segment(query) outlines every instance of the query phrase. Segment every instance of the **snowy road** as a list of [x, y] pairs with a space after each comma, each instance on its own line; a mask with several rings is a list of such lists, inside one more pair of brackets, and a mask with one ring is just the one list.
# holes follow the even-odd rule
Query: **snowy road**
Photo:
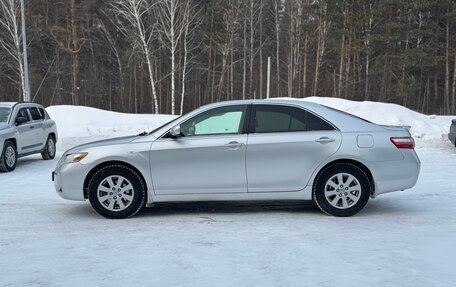
[[100, 217], [91, 208], [89, 203], [64, 201], [54, 191], [50, 175], [56, 163], [39, 160], [39, 155], [20, 159], [16, 172], [0, 175], [0, 286], [159, 286], [263, 286], [455, 286], [456, 278], [456, 203], [456, 151], [452, 149], [418, 150], [423, 165], [418, 185], [412, 190], [383, 195], [370, 202], [362, 213], [352, 218], [337, 218], [326, 216], [310, 203], [239, 203], [165, 204], [150, 208], [133, 218], [125, 220], [108, 220]]

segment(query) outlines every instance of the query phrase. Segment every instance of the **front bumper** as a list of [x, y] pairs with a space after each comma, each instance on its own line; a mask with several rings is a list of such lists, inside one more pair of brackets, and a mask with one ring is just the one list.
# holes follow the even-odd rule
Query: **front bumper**
[[58, 195], [65, 199], [79, 201], [83, 201], [86, 199], [84, 197], [83, 184], [87, 174], [88, 173], [87, 166], [79, 163], [68, 163], [57, 167], [57, 168], [52, 174], [52, 179], [54, 182], [55, 189]]

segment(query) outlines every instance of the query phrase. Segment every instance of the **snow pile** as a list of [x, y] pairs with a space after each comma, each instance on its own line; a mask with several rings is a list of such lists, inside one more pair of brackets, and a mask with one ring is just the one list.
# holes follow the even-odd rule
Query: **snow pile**
[[320, 104], [341, 110], [368, 120], [377, 124], [403, 126], [411, 126], [410, 132], [415, 139], [417, 147], [447, 147], [451, 144], [448, 140], [447, 135], [451, 124], [452, 116], [437, 116], [433, 115], [429, 116], [411, 110], [400, 105], [387, 103], [366, 101], [362, 102], [352, 101], [338, 98], [318, 97], [310, 97], [303, 100]]
[[[175, 118], [175, 116], [167, 115], [135, 114], [129, 114], [113, 112], [87, 107], [76, 106], [52, 106], [46, 109], [51, 117], [56, 121], [60, 139], [58, 149], [66, 149], [74, 145], [93, 140], [120, 136], [133, 135], [145, 131], [149, 131]], [[447, 136], [451, 123], [452, 116], [428, 116], [411, 110], [399, 105], [371, 101], [359, 102], [346, 100], [338, 98], [310, 97], [302, 100], [318, 103], [350, 113], [378, 124], [388, 125], [411, 126], [410, 131], [416, 141], [417, 147], [421, 148], [425, 147], [434, 148], [450, 147], [451, 143], [448, 140]]]
[[140, 133], [144, 131], [150, 131], [163, 124], [172, 120], [176, 116], [166, 115], [134, 114], [118, 113], [89, 107], [79, 106], [62, 105], [60, 106], [51, 106], [46, 109], [50, 116], [56, 122], [59, 135], [59, 139], [58, 148], [63, 150], [82, 143], [99, 139], [132, 135]]

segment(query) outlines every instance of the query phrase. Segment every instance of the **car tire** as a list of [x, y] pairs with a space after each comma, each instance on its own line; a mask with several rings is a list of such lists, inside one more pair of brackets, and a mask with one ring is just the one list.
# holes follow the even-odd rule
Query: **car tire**
[[135, 171], [128, 167], [120, 165], [109, 165], [98, 170], [91, 178], [88, 185], [88, 198], [94, 210], [99, 214], [105, 217], [113, 219], [119, 219], [133, 216], [142, 209], [146, 201], [146, 187], [140, 175]]
[[329, 215], [340, 217], [345, 217], [354, 215], [361, 211], [366, 205], [370, 197], [371, 191], [371, 184], [369, 178], [363, 170], [356, 166], [348, 163], [338, 163], [325, 168], [317, 177], [314, 183], [313, 190], [313, 198], [315, 202], [322, 211]]
[[6, 141], [3, 148], [0, 159], [0, 171], [3, 172], [8, 172], [12, 171], [16, 168], [17, 162], [17, 157], [18, 157], [16, 145], [11, 141]]
[[43, 159], [46, 160], [51, 160], [55, 158], [56, 151], [56, 147], [55, 138], [51, 135], [49, 135], [46, 142], [44, 149], [41, 154]]

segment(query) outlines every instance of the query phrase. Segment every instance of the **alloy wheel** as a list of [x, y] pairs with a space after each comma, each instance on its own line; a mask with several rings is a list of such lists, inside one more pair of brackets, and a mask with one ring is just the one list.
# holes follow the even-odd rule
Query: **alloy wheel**
[[326, 182], [324, 190], [324, 195], [329, 204], [338, 209], [347, 209], [355, 205], [359, 200], [361, 196], [362, 190], [360, 183], [358, 179], [352, 175], [347, 173], [338, 173], [334, 175]]
[[6, 163], [8, 167], [13, 167], [16, 161], [16, 156], [14, 148], [10, 146], [8, 146], [5, 151], [5, 157]]
[[122, 176], [118, 175], [111, 175], [102, 180], [97, 189], [97, 198], [100, 203], [107, 209], [115, 212], [122, 211], [129, 207], [132, 202], [134, 197], [134, 193], [133, 186], [129, 180]]

